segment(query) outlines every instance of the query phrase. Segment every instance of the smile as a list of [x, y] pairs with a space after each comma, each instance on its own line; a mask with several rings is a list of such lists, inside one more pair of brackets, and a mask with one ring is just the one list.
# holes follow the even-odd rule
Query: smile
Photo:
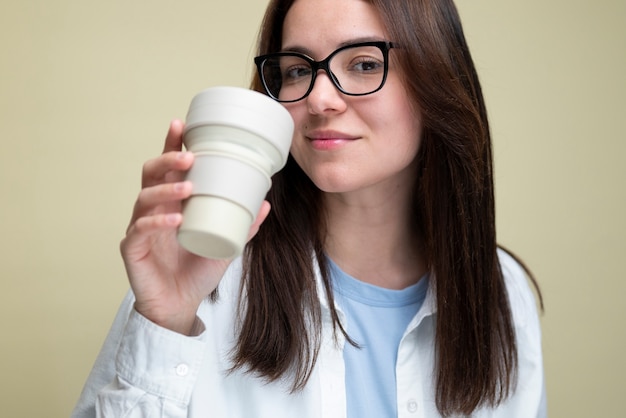
[[336, 149], [341, 147], [348, 143], [352, 142], [360, 138], [359, 137], [336, 131], [324, 130], [326, 131], [314, 131], [309, 133], [306, 137], [314, 149], [326, 151]]

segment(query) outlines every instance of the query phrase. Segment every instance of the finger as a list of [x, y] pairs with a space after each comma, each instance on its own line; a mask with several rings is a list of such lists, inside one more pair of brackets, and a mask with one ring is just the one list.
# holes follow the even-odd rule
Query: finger
[[182, 223], [182, 215], [179, 213], [169, 213], [167, 214], [161, 214], [139, 218], [138, 220], [129, 227], [126, 237], [120, 242], [120, 248], [125, 260], [130, 261], [138, 261], [146, 257], [150, 252], [157, 234], [166, 231], [173, 231]]
[[[133, 214], [131, 220], [131, 225], [135, 220], [152, 213], [158, 212], [159, 206], [163, 206], [172, 203], [177, 203], [180, 209], [180, 202], [190, 196], [192, 192], [192, 184], [188, 180], [183, 182], [167, 183], [142, 189], [138, 197], [133, 210]], [[170, 205], [166, 211], [169, 212], [175, 207]]]
[[166, 138], [164, 146], [163, 153], [174, 151], [181, 151], [183, 143], [183, 137], [184, 123], [180, 120], [176, 119], [171, 122], [169, 128]]
[[265, 221], [271, 209], [270, 203], [266, 199], [262, 204], [258, 214], [250, 229], [248, 240], [252, 239], [256, 234], [260, 228], [261, 224]]
[[142, 172], [142, 188], [148, 187], [163, 183], [169, 175], [168, 181], [172, 182], [181, 181], [184, 177], [184, 173], [190, 168], [195, 158], [191, 152], [170, 151], [146, 162], [143, 167]]

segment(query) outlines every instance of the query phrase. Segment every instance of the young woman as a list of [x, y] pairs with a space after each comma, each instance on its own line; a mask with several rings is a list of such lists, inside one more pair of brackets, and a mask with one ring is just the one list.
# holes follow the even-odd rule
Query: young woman
[[229, 261], [203, 259], [187, 252], [178, 245], [175, 231], [181, 220], [181, 201], [190, 196], [191, 186], [183, 177], [193, 163], [193, 155], [182, 151], [182, 122], [172, 122], [162, 155], [144, 165], [142, 189], [121, 248], [132, 290], [124, 302], [74, 412], [74, 417], [419, 417], [458, 416], [522, 418], [545, 416], [544, 388], [539, 324], [534, 299], [521, 266], [496, 245], [490, 136], [481, 90], [452, 0], [273, 0], [268, 7], [261, 34], [254, 88], [285, 104], [296, 124], [288, 166], [274, 177], [272, 187], [252, 229], [244, 257]]

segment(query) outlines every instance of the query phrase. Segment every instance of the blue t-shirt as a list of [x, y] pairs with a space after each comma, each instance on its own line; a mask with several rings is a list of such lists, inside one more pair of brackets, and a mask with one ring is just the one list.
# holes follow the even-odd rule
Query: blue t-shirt
[[343, 353], [346, 373], [347, 418], [388, 417], [397, 417], [396, 372], [397, 354], [400, 342], [407, 327], [423, 303], [427, 289], [427, 277], [423, 278], [413, 285], [401, 290], [386, 289], [363, 282], [352, 277], [341, 271], [335, 263], [330, 260], [330, 270], [336, 301], [346, 317], [346, 332], [361, 348], [346, 343]]

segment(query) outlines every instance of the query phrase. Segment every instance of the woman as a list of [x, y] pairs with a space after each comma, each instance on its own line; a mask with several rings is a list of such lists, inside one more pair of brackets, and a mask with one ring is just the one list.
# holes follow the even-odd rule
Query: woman
[[164, 153], [144, 166], [142, 189], [121, 248], [132, 290], [121, 308], [73, 416], [260, 417], [406, 417], [460, 416], [532, 417], [545, 415], [540, 332], [533, 298], [518, 262], [496, 247], [490, 139], [485, 109], [478, 80], [452, 0], [273, 0], [268, 7], [261, 34], [254, 88], [282, 102], [295, 120], [295, 131], [289, 160], [284, 170], [274, 176], [272, 188], [255, 222], [243, 257], [232, 262], [203, 259], [184, 251], [174, 238], [181, 219], [181, 203], [192, 191], [183, 176], [193, 163], [193, 156], [181, 150], [183, 124], [173, 121], [166, 139]]

